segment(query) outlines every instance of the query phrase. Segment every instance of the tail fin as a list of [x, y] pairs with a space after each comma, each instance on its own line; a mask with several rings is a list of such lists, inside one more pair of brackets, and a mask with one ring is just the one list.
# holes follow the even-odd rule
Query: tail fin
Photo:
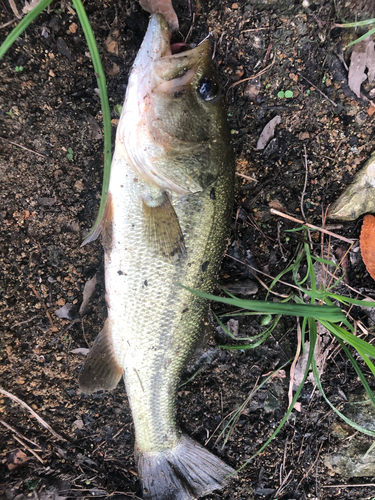
[[174, 449], [156, 453], [139, 453], [138, 464], [138, 469], [143, 485], [143, 498], [149, 500], [192, 500], [206, 495], [214, 490], [222, 488], [227, 481], [229, 475], [233, 474], [235, 471], [194, 440], [183, 435], [178, 445]]

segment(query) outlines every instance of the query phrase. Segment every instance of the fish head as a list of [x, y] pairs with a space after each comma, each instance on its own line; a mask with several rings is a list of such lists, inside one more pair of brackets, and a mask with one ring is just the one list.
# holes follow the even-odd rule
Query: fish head
[[230, 134], [222, 101], [221, 93], [211, 53], [211, 44], [207, 39], [194, 48], [173, 54], [167, 23], [162, 15], [153, 15], [130, 77], [123, 112], [118, 129], [117, 139], [125, 149], [135, 169], [145, 181], [178, 194], [186, 194], [199, 192], [213, 184], [224, 168], [230, 140]]

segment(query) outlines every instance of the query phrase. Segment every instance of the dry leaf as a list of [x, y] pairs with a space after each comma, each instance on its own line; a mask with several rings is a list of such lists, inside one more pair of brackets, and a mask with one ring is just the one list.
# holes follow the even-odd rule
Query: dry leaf
[[354, 220], [366, 213], [375, 212], [375, 198], [374, 194], [375, 184], [375, 153], [373, 153], [368, 161], [365, 165], [355, 176], [353, 182], [336, 201], [331, 206], [328, 213], [328, 217], [332, 219], [337, 219], [349, 221]]
[[256, 149], [260, 150], [264, 149], [270, 140], [274, 135], [276, 125], [280, 124], [282, 120], [280, 116], [278, 115], [268, 122], [261, 133], [261, 134], [258, 140]]
[[89, 302], [95, 290], [96, 285], [97, 283], [97, 279], [95, 274], [94, 277], [87, 281], [84, 287], [83, 294], [83, 300], [79, 310], [79, 313], [81, 317], [85, 315], [87, 312]]
[[368, 80], [371, 84], [375, 77], [375, 49], [373, 40], [371, 44], [370, 42], [367, 47], [366, 54], [366, 63], [368, 70]]
[[107, 72], [109, 76], [114, 77], [118, 75], [120, 71], [120, 67], [115, 63], [112, 63], [112, 65], [108, 70]]
[[179, 27], [178, 19], [176, 14], [172, 5], [172, 0], [139, 0], [141, 7], [148, 12], [154, 14], [158, 13], [164, 15], [165, 19], [166, 19], [171, 30], [177, 30]]
[[35, 8], [41, 0], [31, 0], [30, 2], [27, 0], [25, 0], [25, 4], [21, 11], [25, 14], [26, 14]]
[[8, 469], [13, 470], [23, 465], [28, 461], [28, 457], [25, 453], [18, 449], [9, 452], [6, 459]]
[[[368, 78], [370, 83], [374, 79], [375, 71], [375, 59], [374, 44], [371, 35], [360, 42], [356, 43], [352, 52], [350, 66], [349, 68], [348, 81], [350, 89], [359, 97], [361, 97], [361, 84]], [[368, 76], [365, 72], [366, 66], [368, 69]]]
[[360, 247], [363, 260], [365, 264], [367, 270], [372, 278], [375, 279], [375, 216], [369, 214], [364, 216], [363, 224], [360, 236]]
[[72, 430], [73, 429], [74, 431], [74, 428], [83, 429], [84, 425], [83, 420], [81, 419], [77, 419], [77, 420], [73, 422]]
[[80, 354], [86, 356], [87, 356], [88, 353], [90, 349], [86, 348], [77, 348], [70, 351], [70, 352], [74, 354]]
[[61, 319], [66, 319], [71, 320], [73, 319], [73, 315], [71, 313], [71, 309], [73, 308], [73, 304], [68, 303], [64, 305], [59, 309], [54, 311], [57, 317]]
[[117, 56], [119, 55], [118, 42], [114, 40], [109, 36], [105, 42], [106, 46], [108, 52], [116, 55]]

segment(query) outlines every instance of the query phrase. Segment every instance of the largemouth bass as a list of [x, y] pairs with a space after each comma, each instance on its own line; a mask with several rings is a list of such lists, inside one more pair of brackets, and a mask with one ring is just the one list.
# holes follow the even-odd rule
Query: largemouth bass
[[202, 496], [221, 487], [233, 470], [201, 445], [182, 433], [177, 425], [174, 412], [174, 403], [181, 373], [201, 337], [208, 312], [208, 303], [189, 292], [180, 285], [207, 292], [212, 290], [218, 268], [224, 251], [233, 201], [234, 163], [229, 145], [230, 135], [211, 56], [210, 42], [206, 40], [199, 47], [172, 55], [167, 24], [163, 16], [155, 14], [151, 17], [146, 34], [130, 75], [124, 104], [117, 131], [115, 151], [112, 163], [108, 196], [101, 226], [105, 258], [105, 277], [108, 317], [86, 360], [79, 379], [82, 392], [113, 389], [123, 376], [134, 422], [136, 438], [135, 451], [145, 499], [157, 500], [187, 500]]

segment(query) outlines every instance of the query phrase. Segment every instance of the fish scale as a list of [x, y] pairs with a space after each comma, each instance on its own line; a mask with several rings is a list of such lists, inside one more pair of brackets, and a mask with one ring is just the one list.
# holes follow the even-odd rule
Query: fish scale
[[[233, 200], [234, 172], [233, 156], [229, 146], [230, 136], [211, 58], [209, 42], [182, 54], [171, 55], [167, 24], [162, 16], [153, 14], [142, 46], [133, 67], [118, 128], [107, 201], [101, 225], [105, 255], [105, 277], [108, 318], [88, 356], [80, 376], [80, 388], [89, 393], [102, 389], [113, 389], [123, 375], [133, 418], [136, 438], [135, 449], [144, 497], [153, 500], [188, 500], [202, 496], [222, 486], [234, 471], [205, 448], [182, 433], [175, 419], [175, 402], [181, 374], [203, 334], [208, 311], [208, 303], [187, 290], [181, 285], [204, 292], [212, 291], [225, 247]], [[204, 77], [205, 86], [202, 91], [201, 82]]]

